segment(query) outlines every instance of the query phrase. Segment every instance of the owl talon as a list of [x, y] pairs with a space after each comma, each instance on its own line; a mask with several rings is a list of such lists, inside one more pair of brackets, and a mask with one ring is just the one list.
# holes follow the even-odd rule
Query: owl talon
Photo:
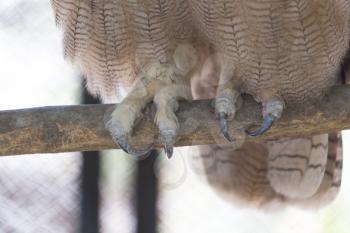
[[168, 159], [172, 158], [173, 154], [173, 145], [171, 144], [167, 144], [167, 142], [164, 146], [165, 153], [168, 158]]
[[117, 143], [120, 149], [121, 149], [126, 153], [128, 153], [128, 145], [119, 141], [117, 141]]
[[122, 137], [116, 140], [116, 141], [120, 148], [121, 149], [125, 152], [129, 154], [137, 157], [141, 157], [146, 155], [152, 150], [153, 146], [154, 145], [150, 145], [143, 149], [135, 149], [131, 147], [130, 146], [128, 142], [127, 137]]
[[277, 118], [275, 116], [271, 115], [267, 115], [263, 123], [259, 129], [255, 131], [249, 132], [248, 130], [247, 133], [248, 135], [254, 137], [260, 136], [264, 134], [264, 133], [270, 129], [274, 122]]
[[279, 99], [271, 99], [263, 103], [263, 111], [264, 121], [259, 129], [255, 131], [249, 132], [248, 130], [247, 134], [250, 136], [255, 137], [263, 135], [266, 132], [270, 129], [274, 122], [280, 118], [282, 114], [284, 106], [284, 103]]
[[169, 159], [173, 156], [173, 149], [176, 136], [176, 131], [170, 130], [163, 130], [165, 131], [161, 131], [161, 140], [164, 146], [164, 150], [166, 155]]
[[227, 118], [227, 114], [226, 114], [222, 112], [218, 113], [219, 117], [220, 130], [224, 137], [230, 142], [234, 142], [234, 138], [233, 140], [229, 133], [228, 126]]

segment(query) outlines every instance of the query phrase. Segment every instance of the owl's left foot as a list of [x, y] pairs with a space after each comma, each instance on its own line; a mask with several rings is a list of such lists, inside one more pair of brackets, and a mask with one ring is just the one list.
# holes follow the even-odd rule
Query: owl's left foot
[[117, 105], [105, 127], [111, 132], [112, 137], [126, 153], [131, 154], [138, 157], [146, 155], [154, 146], [150, 145], [142, 149], [134, 149], [131, 144], [133, 129], [137, 122], [137, 119], [141, 117], [143, 109], [149, 104], [153, 102], [156, 107], [155, 121], [159, 129], [160, 141], [164, 146], [165, 154], [170, 158], [173, 154], [173, 149], [179, 129], [179, 124], [175, 113], [178, 108], [178, 101], [182, 99], [187, 100], [191, 100], [192, 98], [189, 80], [187, 76], [197, 63], [197, 55], [195, 49], [190, 45], [179, 45], [175, 51], [173, 57], [173, 63], [166, 64], [154, 63], [148, 64], [147, 69], [143, 71], [143, 77], [138, 81], [133, 89], [123, 101]]
[[[142, 111], [146, 106], [152, 102], [156, 107], [155, 121], [159, 129], [160, 140], [164, 147], [166, 155], [170, 158], [173, 153], [173, 147], [175, 142], [179, 127], [178, 121], [175, 113], [178, 107], [178, 100], [182, 99], [189, 100], [191, 99], [190, 87], [187, 85], [174, 84], [166, 85], [167, 84], [161, 85], [157, 82], [151, 82], [144, 87], [144, 91], [140, 91], [141, 88], [137, 88], [130, 92], [127, 98], [117, 105], [105, 127], [110, 131], [110, 132], [115, 142], [127, 153], [139, 157], [146, 155], [153, 147], [153, 145], [149, 145], [142, 149], [136, 149], [131, 146], [132, 135], [134, 127], [137, 123], [138, 118], [142, 117]], [[155, 92], [152, 90], [158, 90]]]
[[139, 157], [146, 155], [153, 147], [153, 145], [149, 145], [142, 149], [136, 149], [131, 146], [132, 135], [134, 127], [137, 123], [138, 118], [142, 117], [142, 111], [145, 107], [147, 105], [153, 102], [156, 107], [155, 121], [159, 129], [161, 143], [163, 143], [166, 155], [170, 158], [173, 153], [173, 148], [179, 127], [178, 121], [175, 113], [178, 107], [178, 100], [182, 99], [189, 100], [191, 99], [191, 94], [189, 86], [185, 85], [173, 85], [175, 84], [161, 86], [155, 93], [152, 93], [152, 89], [156, 90], [158, 85], [154, 85], [151, 83], [146, 86], [144, 95], [138, 95], [141, 94], [138, 89], [132, 91], [127, 98], [117, 105], [105, 127], [110, 131], [110, 132], [115, 142], [127, 153]]
[[284, 107], [284, 106], [283, 102], [279, 99], [275, 98], [276, 99], [270, 99], [265, 102], [263, 102], [263, 116], [264, 120], [260, 128], [255, 131], [247, 131], [247, 135], [255, 137], [260, 136], [262, 135], [270, 129], [274, 122], [280, 118], [282, 114]]

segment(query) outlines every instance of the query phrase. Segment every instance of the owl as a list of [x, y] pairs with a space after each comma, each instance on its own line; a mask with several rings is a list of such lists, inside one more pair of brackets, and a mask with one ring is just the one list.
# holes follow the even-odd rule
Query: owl
[[306, 105], [318, 100], [333, 86], [339, 83], [339, 77], [348, 49], [350, 30], [350, 0], [344, 0], [52, 0], [56, 21], [64, 33], [65, 57], [72, 62], [78, 64], [86, 75], [88, 91], [106, 102], [121, 101], [114, 109], [106, 126], [113, 138], [125, 152], [139, 157], [145, 154], [153, 147], [135, 148], [131, 145], [133, 129], [146, 106], [152, 102], [156, 108], [155, 120], [165, 152], [171, 158], [179, 129], [176, 113], [180, 100], [212, 98], [214, 110], [223, 136], [233, 144], [228, 146], [212, 145], [198, 147], [193, 156], [194, 163], [201, 163], [206, 173], [208, 182], [224, 197], [237, 203], [252, 205], [259, 207], [271, 207], [290, 203], [303, 206], [320, 206], [332, 200], [339, 189], [341, 177], [341, 137], [336, 133], [299, 138], [285, 138], [277, 140], [245, 143], [235, 147], [235, 140], [229, 133], [228, 122], [232, 120], [241, 106], [241, 94], [248, 94], [261, 104], [263, 121], [259, 129], [246, 132], [249, 136], [258, 137], [267, 131], [282, 115], [285, 108], [296, 108], [302, 104]]

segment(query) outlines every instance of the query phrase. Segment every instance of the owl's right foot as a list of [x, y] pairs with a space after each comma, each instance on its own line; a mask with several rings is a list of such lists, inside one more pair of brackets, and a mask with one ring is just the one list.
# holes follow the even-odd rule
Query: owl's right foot
[[[223, 91], [222, 90], [220, 95], [216, 97], [215, 102], [215, 111], [217, 116], [219, 120], [219, 124], [221, 132], [226, 139], [230, 142], [234, 141], [233, 137], [229, 133], [228, 121], [234, 118], [236, 111], [237, 107], [237, 103], [239, 99], [239, 93], [232, 89], [227, 89]], [[283, 101], [278, 98], [269, 98], [262, 102], [263, 110], [262, 114], [264, 119], [262, 124], [257, 130], [253, 131], [247, 131], [247, 135], [254, 137], [261, 136], [271, 128], [274, 122], [280, 118], [284, 109], [284, 105]]]
[[[241, 82], [238, 78], [234, 78], [235, 75], [234, 68], [228, 61], [230, 60], [223, 55], [217, 55], [218, 60], [218, 64], [220, 67], [220, 73], [219, 80], [216, 97], [215, 98], [215, 112], [219, 122], [220, 129], [222, 134], [229, 142], [233, 142], [234, 138], [230, 135], [229, 130], [229, 125], [228, 121], [232, 120], [234, 117], [241, 104], [241, 94], [240, 90]], [[281, 117], [284, 107], [284, 103], [282, 99], [277, 97], [266, 91], [267, 92], [262, 93], [263, 98], [262, 98], [263, 111], [262, 113], [264, 120], [262, 124], [258, 130], [254, 131], [247, 131], [247, 134], [251, 136], [260, 136], [270, 129], [273, 123]]]

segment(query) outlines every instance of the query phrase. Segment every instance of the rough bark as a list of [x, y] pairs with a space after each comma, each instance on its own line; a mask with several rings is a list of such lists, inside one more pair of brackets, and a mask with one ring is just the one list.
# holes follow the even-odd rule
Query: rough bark
[[[58, 106], [6, 111], [0, 112], [0, 155], [10, 155], [40, 153], [52, 153], [74, 151], [80, 151], [112, 149], [117, 147], [104, 127], [104, 123], [113, 109], [114, 105], [79, 105], [75, 106]], [[230, 125], [231, 134], [236, 138], [238, 144], [244, 140], [260, 140], [284, 137], [292, 137], [331, 132], [350, 128], [350, 86], [338, 86], [331, 89], [329, 93], [319, 102], [302, 106], [287, 108], [279, 121], [274, 124], [270, 131], [260, 138], [250, 138], [245, 135], [245, 129], [250, 129], [258, 126], [261, 122], [261, 107], [248, 96], [244, 97], [243, 105]], [[209, 100], [189, 102], [184, 102], [180, 104], [178, 115], [180, 126], [180, 135], [176, 146], [184, 146], [208, 144], [223, 144], [227, 143], [221, 135]], [[161, 147], [158, 136], [158, 131], [153, 122], [152, 108], [145, 109], [144, 117], [135, 129], [132, 142], [135, 147], [141, 147], [154, 141], [154, 147]]]

